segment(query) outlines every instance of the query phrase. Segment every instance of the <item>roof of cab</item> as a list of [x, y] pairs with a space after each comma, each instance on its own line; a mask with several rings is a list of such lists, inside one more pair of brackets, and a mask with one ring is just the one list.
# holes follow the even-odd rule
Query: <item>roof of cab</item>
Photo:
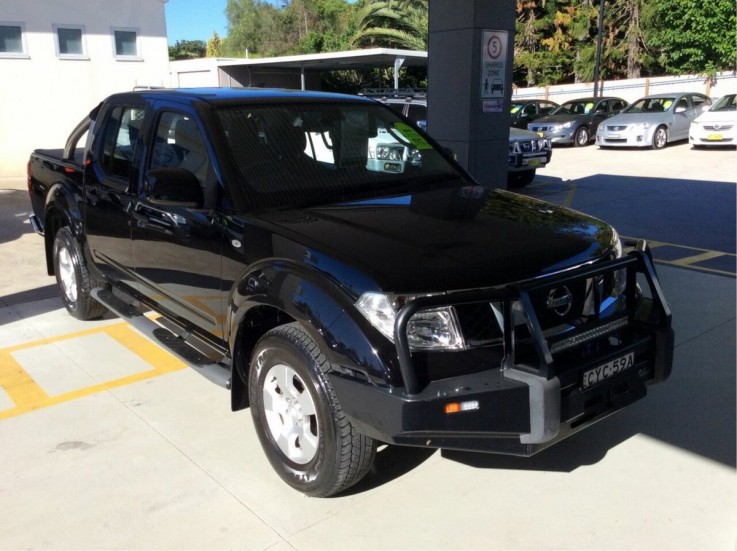
[[180, 100], [185, 99], [202, 101], [213, 104], [246, 102], [251, 101], [257, 102], [272, 101], [317, 101], [322, 100], [366, 102], [370, 100], [356, 96], [328, 92], [262, 88], [214, 88], [207, 88], [151, 89], [141, 90], [125, 93], [140, 95], [154, 99]]

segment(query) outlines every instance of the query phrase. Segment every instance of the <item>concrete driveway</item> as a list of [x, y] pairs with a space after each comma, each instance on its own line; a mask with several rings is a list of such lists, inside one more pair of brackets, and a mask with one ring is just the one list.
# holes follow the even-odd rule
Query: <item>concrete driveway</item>
[[252, 549], [256, 550], [485, 549], [734, 549], [737, 533], [735, 487], [735, 151], [695, 151], [683, 143], [660, 151], [600, 151], [596, 147], [555, 149], [552, 162], [524, 192], [583, 210], [615, 223], [622, 234], [655, 241], [661, 281], [672, 308], [677, 341], [673, 377], [652, 389], [644, 400], [530, 459], [489, 455], [388, 447], [379, 452], [374, 471], [348, 494], [330, 499], [306, 498], [285, 486], [271, 469], [258, 444], [248, 411], [231, 414], [227, 393], [186, 368], [115, 318], [82, 324], [67, 316], [44, 269], [42, 243], [24, 220], [28, 209], [23, 180], [0, 180], [0, 253], [6, 268], [0, 282], [0, 536], [0, 549]]

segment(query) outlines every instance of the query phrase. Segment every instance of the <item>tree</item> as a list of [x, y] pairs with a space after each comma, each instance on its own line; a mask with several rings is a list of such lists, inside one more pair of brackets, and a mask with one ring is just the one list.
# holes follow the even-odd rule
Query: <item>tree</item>
[[358, 22], [356, 31], [351, 41], [352, 45], [358, 47], [367, 47], [382, 46], [423, 51], [427, 49], [428, 37], [428, 0], [398, 0], [378, 1], [374, 0], [367, 3], [358, 15]]
[[176, 41], [175, 46], [169, 46], [169, 59], [172, 60], [194, 59], [204, 57], [207, 49], [205, 42], [200, 40], [183, 40], [181, 41]]
[[221, 57], [221, 41], [219, 36], [217, 32], [213, 30], [213, 36], [207, 41], [206, 56], [209, 57]]
[[734, 70], [737, 65], [737, 19], [734, 0], [711, 0], [707, 2], [700, 0], [650, 0], [656, 5], [657, 10], [654, 16], [652, 43], [659, 51], [658, 59], [668, 74], [699, 74], [711, 76], [723, 70]]

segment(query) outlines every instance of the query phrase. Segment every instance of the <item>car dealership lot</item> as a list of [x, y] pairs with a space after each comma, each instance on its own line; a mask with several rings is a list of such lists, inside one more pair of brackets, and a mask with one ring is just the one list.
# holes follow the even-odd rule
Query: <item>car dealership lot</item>
[[0, 549], [25, 548], [148, 549], [539, 549], [734, 549], [735, 539], [735, 180], [737, 158], [734, 149], [696, 151], [681, 143], [661, 151], [555, 148], [551, 162], [523, 192], [593, 214], [613, 223], [623, 235], [652, 241], [662, 283], [674, 315], [676, 350], [673, 377], [652, 390], [647, 398], [535, 457], [522, 458], [392, 447], [380, 451], [374, 472], [346, 495], [330, 499], [304, 498], [285, 485], [274, 474], [260, 448], [248, 412], [230, 413], [227, 392], [187, 369], [117, 319], [81, 323], [66, 315], [43, 265], [42, 241], [24, 220], [29, 208], [23, 180], [0, 180], [0, 249], [7, 269], [0, 283], [0, 462]]

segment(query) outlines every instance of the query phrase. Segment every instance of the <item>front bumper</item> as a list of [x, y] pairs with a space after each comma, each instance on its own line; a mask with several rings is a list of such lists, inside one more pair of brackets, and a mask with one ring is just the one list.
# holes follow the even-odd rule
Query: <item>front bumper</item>
[[[666, 380], [672, 368], [674, 339], [670, 312], [663, 296], [650, 259], [644, 251], [637, 251], [622, 259], [587, 267], [535, 282], [499, 289], [462, 293], [452, 298], [454, 304], [464, 301], [509, 301], [514, 307], [505, 309], [504, 357], [501, 367], [431, 382], [425, 386], [415, 376], [412, 354], [405, 338], [400, 336], [415, 311], [438, 305], [444, 297], [424, 297], [408, 303], [398, 314], [395, 338], [404, 387], [381, 387], [332, 373], [331, 380], [344, 411], [359, 431], [381, 441], [395, 444], [529, 456], [602, 419], [646, 395], [646, 385]], [[627, 315], [611, 320], [597, 320], [563, 336], [545, 337], [530, 297], [614, 270], [625, 270], [627, 279]], [[595, 386], [585, 387], [584, 375], [624, 357], [633, 358], [630, 366], [603, 379]], [[517, 328], [511, 319], [522, 314], [525, 324]], [[647, 298], [637, 294], [638, 285], [645, 286]]]
[[531, 154], [508, 154], [508, 172], [515, 172], [533, 170], [544, 167], [550, 162], [552, 151], [548, 150], [548, 151]]
[[652, 143], [653, 128], [627, 127], [623, 129], [615, 131], [605, 130], [599, 130], [596, 135], [596, 145], [607, 147], [650, 147]]
[[737, 125], [732, 126], [728, 125], [721, 125], [715, 128], [715, 125], [696, 125], [692, 124], [690, 128], [689, 137], [689, 143], [692, 145], [702, 146], [715, 145], [733, 145], [737, 144]]
[[532, 125], [527, 128], [542, 138], [550, 139], [552, 144], [573, 144], [575, 140], [575, 132], [576, 128], [572, 127], [559, 129], [551, 131], [543, 130]]

